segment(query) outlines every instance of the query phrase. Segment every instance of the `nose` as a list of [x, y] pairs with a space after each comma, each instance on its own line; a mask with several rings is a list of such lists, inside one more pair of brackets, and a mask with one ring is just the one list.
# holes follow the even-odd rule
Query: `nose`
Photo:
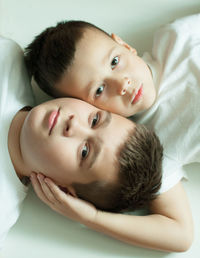
[[119, 80], [117, 84], [117, 88], [118, 94], [122, 95], [122, 96], [126, 94], [127, 90], [130, 85], [130, 79], [126, 77], [123, 77], [125, 78]]
[[85, 126], [85, 125], [77, 115], [76, 117], [73, 113], [73, 115], [70, 115], [67, 119], [64, 128], [64, 135], [67, 137], [72, 137], [76, 136], [80, 137], [85, 136], [88, 132], [89, 128]]

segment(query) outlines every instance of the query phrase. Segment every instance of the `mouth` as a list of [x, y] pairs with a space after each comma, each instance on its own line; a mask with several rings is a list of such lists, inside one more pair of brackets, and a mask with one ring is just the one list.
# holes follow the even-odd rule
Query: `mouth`
[[51, 112], [49, 118], [48, 123], [49, 131], [49, 135], [51, 134], [53, 129], [55, 126], [57, 122], [57, 120], [59, 116], [60, 112], [60, 108], [57, 110], [55, 110]]
[[140, 88], [135, 91], [133, 95], [131, 100], [131, 104], [136, 104], [141, 98], [143, 94], [143, 84], [141, 84]]

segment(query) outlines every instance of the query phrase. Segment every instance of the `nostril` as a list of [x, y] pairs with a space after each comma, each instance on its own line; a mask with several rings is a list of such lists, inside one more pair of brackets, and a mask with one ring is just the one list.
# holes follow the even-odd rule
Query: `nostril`
[[126, 90], [124, 88], [121, 92], [121, 95], [125, 95], [126, 94]]
[[128, 77], [124, 77], [125, 81], [125, 84], [130, 85], [131, 83], [130, 79]]
[[66, 125], [66, 127], [65, 131], [69, 133], [71, 126], [73, 121], [72, 120], [74, 117], [73, 113], [72, 115], [69, 115], [68, 118]]

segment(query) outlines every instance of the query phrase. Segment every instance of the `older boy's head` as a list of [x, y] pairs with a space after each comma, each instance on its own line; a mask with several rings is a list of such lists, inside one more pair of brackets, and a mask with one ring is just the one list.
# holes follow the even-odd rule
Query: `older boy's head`
[[30, 72], [34, 77], [39, 86], [47, 93], [54, 96], [69, 96], [78, 98], [86, 101], [102, 109], [125, 116], [129, 116], [148, 108], [153, 104], [156, 95], [151, 72], [146, 64], [137, 54], [136, 50], [123, 41], [115, 35], [110, 36], [105, 32], [89, 23], [78, 21], [61, 22], [55, 27], [48, 28], [38, 36], [26, 49], [26, 60], [27, 66]]
[[137, 208], [149, 202], [155, 195], [160, 186], [161, 172], [162, 148], [157, 137], [142, 126], [137, 126], [129, 120], [120, 116], [100, 110], [89, 104], [80, 100], [71, 98], [61, 99], [57, 99], [41, 104], [30, 111], [26, 118], [21, 130], [20, 143], [21, 152], [24, 163], [33, 171], [40, 172], [54, 179], [57, 184], [74, 192], [80, 197], [93, 203], [99, 208], [109, 210], [120, 210], [126, 208]]
[[118, 149], [117, 156], [117, 163], [118, 167], [117, 172], [117, 181], [107, 183], [104, 181], [95, 181], [89, 184], [83, 185], [85, 184], [74, 183], [73, 186], [78, 196], [83, 199], [93, 203], [98, 208], [103, 210], [115, 212], [131, 210], [132, 211], [137, 209], [146, 208], [149, 206], [150, 202], [156, 198], [159, 189], [161, 185], [162, 173], [162, 161], [163, 149], [156, 135], [145, 127], [137, 124], [134, 129], [130, 130], [126, 139], [122, 145]]

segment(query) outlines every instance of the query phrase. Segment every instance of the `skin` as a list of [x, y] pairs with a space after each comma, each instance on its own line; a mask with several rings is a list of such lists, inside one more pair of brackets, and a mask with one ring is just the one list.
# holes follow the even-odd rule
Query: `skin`
[[151, 202], [150, 209], [150, 215], [142, 216], [104, 212], [97, 210], [94, 206], [89, 203], [65, 193], [59, 189], [59, 188], [51, 179], [47, 178], [40, 174], [37, 175], [33, 173], [31, 176], [31, 181], [35, 191], [40, 199], [55, 211], [71, 219], [79, 222], [95, 230], [132, 245], [170, 252], [183, 252], [188, 250], [192, 243], [193, 237], [193, 224], [191, 212], [186, 194], [180, 182], [167, 192], [162, 194], [155, 200]]
[[[14, 166], [19, 177], [30, 176], [32, 171], [41, 172], [45, 175], [37, 174], [32, 174], [31, 180], [35, 190], [40, 199], [48, 205], [54, 210], [72, 219], [80, 222], [93, 229], [130, 244], [161, 250], [181, 252], [186, 250], [190, 247], [193, 237], [193, 226], [191, 213], [187, 198], [184, 190], [180, 183], [165, 193], [158, 196], [156, 200], [151, 203], [150, 211], [150, 215], [144, 216], [139, 216], [111, 213], [99, 211], [92, 205], [77, 198], [71, 183], [76, 181], [81, 183], [88, 182], [98, 178], [110, 181], [116, 180], [116, 174], [117, 170], [114, 158], [116, 154], [116, 150], [127, 135], [127, 130], [134, 128], [132, 122], [127, 119], [113, 114], [110, 122], [103, 126], [101, 120], [104, 116], [100, 119], [100, 123], [91, 128], [91, 116], [96, 122], [96, 113], [101, 111], [80, 100], [72, 100], [56, 99], [36, 107], [29, 112], [23, 111], [18, 112], [11, 124], [8, 137], [8, 149]], [[89, 170], [85, 169], [80, 170], [78, 166], [79, 148], [77, 146], [85, 146], [84, 143], [89, 139], [97, 140], [103, 143], [101, 149], [101, 156], [97, 160], [96, 166]], [[49, 131], [48, 122], [51, 112], [61, 108], [59, 117], [55, 126], [49, 136]], [[66, 186], [71, 195], [61, 191], [57, 184]], [[65, 126], [70, 117], [74, 119], [74, 124]], [[53, 175], [54, 182], [49, 178]], [[116, 146], [110, 149], [110, 145]], [[68, 130], [66, 134], [66, 127]]]
[[[83, 37], [78, 43], [76, 47], [75, 57], [71, 66], [56, 85], [56, 87], [63, 95], [67, 95], [82, 99], [96, 106], [125, 116], [129, 116], [149, 108], [155, 101], [156, 95], [151, 73], [148, 67], [141, 58], [137, 56], [136, 50], [132, 48], [118, 37], [113, 34], [111, 38], [96, 30], [86, 30]], [[71, 219], [80, 222], [93, 229], [130, 244], [164, 251], [175, 252], [182, 252], [187, 250], [191, 245], [193, 238], [193, 225], [191, 213], [187, 198], [181, 183], [179, 183], [167, 192], [158, 196], [150, 205], [150, 214], [145, 216], [141, 216], [103, 212], [97, 209], [91, 204], [70, 195], [64, 192], [49, 178], [41, 174], [31, 173], [31, 181], [35, 191], [40, 199], [54, 210]], [[130, 102], [131, 97], [142, 84], [142, 97], [133, 106]]]
[[[58, 185], [68, 188], [73, 194], [73, 189], [69, 189], [72, 183], [88, 183], [97, 180], [104, 180], [108, 182], [117, 180], [117, 172], [118, 170], [116, 158], [116, 152], [128, 135], [129, 129], [134, 129], [135, 125], [129, 120], [114, 114], [113, 115], [105, 111], [100, 110], [87, 103], [77, 99], [65, 98], [46, 102], [34, 108], [28, 112], [19, 112], [13, 120], [9, 134], [9, 147], [10, 155], [19, 177], [30, 175], [32, 171], [41, 172], [48, 177], [53, 178]], [[49, 124], [49, 120], [51, 112], [59, 109], [59, 116], [54, 127], [50, 131]], [[95, 157], [92, 167], [90, 167], [91, 161], [95, 155]], [[98, 156], [96, 153], [99, 147]]]
[[[113, 33], [111, 37], [100, 31], [93, 29], [86, 29], [81, 39], [77, 44], [74, 59], [71, 66], [67, 70], [62, 77], [60, 81], [56, 83], [55, 87], [60, 92], [62, 96], [70, 96], [84, 100], [99, 108], [127, 117], [149, 108], [154, 102], [156, 97], [156, 93], [151, 72], [146, 63], [137, 55], [137, 51]], [[139, 89], [140, 89], [141, 95], [139, 99], [132, 102], [135, 95], [137, 95]]]
[[[165, 193], [158, 196], [156, 200], [152, 201], [150, 208], [150, 215], [144, 216], [140, 216], [102, 212], [89, 203], [77, 198], [71, 183], [76, 181], [84, 183], [99, 178], [112, 181], [116, 179], [116, 166], [114, 160], [116, 149], [127, 135], [127, 130], [135, 128], [131, 121], [117, 115], [112, 115], [111, 121], [102, 127], [101, 119], [105, 119], [103, 113], [98, 126], [98, 124], [91, 128], [91, 116], [96, 122], [96, 113], [101, 112], [87, 103], [82, 102], [81, 100], [66, 99], [56, 99], [52, 101], [47, 102], [33, 109], [29, 112], [18, 112], [11, 125], [8, 138], [9, 152], [15, 168], [18, 173], [19, 177], [30, 175], [32, 171], [40, 172], [44, 172], [44, 175], [32, 173], [31, 180], [34, 188], [39, 198], [56, 211], [67, 217], [80, 222], [93, 229], [130, 244], [159, 250], [180, 252], [185, 251], [190, 247], [193, 237], [193, 225], [191, 213], [187, 198], [184, 190], [180, 183]], [[91, 169], [79, 169], [77, 160], [80, 152], [76, 149], [89, 138], [103, 142], [101, 155], [97, 160], [97, 166]], [[55, 126], [49, 135], [48, 119], [53, 110], [57, 110], [61, 107], [59, 116]], [[73, 114], [74, 124], [67, 126], [68, 130], [66, 135], [66, 122]], [[67, 186], [69, 193], [63, 192], [56, 184]], [[48, 177], [54, 177], [55, 182]], [[110, 149], [110, 145], [116, 147]]]

